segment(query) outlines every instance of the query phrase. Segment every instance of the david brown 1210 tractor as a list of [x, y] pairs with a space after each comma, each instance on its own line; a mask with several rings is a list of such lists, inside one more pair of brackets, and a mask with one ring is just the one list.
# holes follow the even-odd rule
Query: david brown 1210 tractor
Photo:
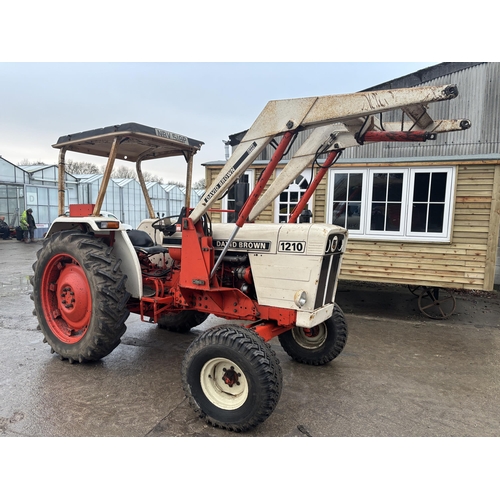
[[[436, 134], [467, 129], [469, 120], [432, 120], [426, 107], [434, 102], [452, 99], [458, 95], [456, 86], [448, 85], [274, 101], [268, 103], [196, 207], [190, 208], [190, 198], [193, 158], [203, 143], [178, 134], [133, 123], [124, 124], [61, 137], [54, 147], [59, 149], [59, 214], [65, 214], [64, 193], [65, 153], [71, 151], [109, 158], [95, 205], [70, 205], [69, 214], [58, 217], [51, 225], [33, 268], [32, 286], [35, 311], [46, 342], [63, 359], [79, 363], [101, 359], [119, 345], [130, 312], [139, 314], [142, 320], [157, 323], [160, 328], [184, 332], [202, 323], [210, 313], [229, 321], [222, 326], [213, 327], [198, 335], [184, 354], [181, 376], [184, 390], [193, 409], [210, 424], [234, 431], [245, 431], [264, 421], [275, 409], [283, 387], [280, 363], [267, 341], [277, 336], [283, 349], [297, 362], [313, 365], [327, 364], [341, 353], [347, 341], [347, 328], [343, 313], [335, 303], [337, 280], [347, 240], [346, 229], [325, 223], [297, 223], [298, 218], [325, 174], [345, 148], [381, 141], [423, 141], [435, 139]], [[117, 220], [99, 215], [115, 159], [134, 161], [150, 217], [142, 222], [137, 230], [124, 231]], [[140, 169], [143, 160], [183, 155], [187, 163], [185, 208], [180, 213], [157, 219]], [[209, 214], [215, 201], [221, 199], [269, 143], [276, 145], [274, 154], [237, 216], [235, 224], [212, 224]], [[308, 167], [318, 172], [285, 224], [253, 223], [260, 213]], [[299, 130], [312, 129], [311, 134], [268, 187], [268, 181]], [[407, 121], [383, 122], [381, 113], [400, 108]]]

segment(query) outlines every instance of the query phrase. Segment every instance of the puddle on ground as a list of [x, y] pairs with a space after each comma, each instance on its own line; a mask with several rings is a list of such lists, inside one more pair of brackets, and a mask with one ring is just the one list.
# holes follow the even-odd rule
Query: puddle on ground
[[18, 292], [22, 294], [28, 294], [32, 292], [32, 287], [30, 281], [30, 276], [19, 276], [18, 278], [14, 277], [7, 281], [0, 281], [0, 297], [6, 297]]

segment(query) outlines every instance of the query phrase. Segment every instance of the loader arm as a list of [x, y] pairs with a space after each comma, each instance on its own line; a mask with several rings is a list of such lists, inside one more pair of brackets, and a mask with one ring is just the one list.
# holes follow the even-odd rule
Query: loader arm
[[[323, 153], [361, 145], [365, 142], [377, 142], [383, 140], [425, 140], [433, 138], [432, 134], [463, 130], [470, 127], [469, 120], [432, 120], [426, 110], [427, 104], [457, 98], [458, 92], [456, 85], [435, 86], [365, 92], [350, 94], [271, 101], [267, 104], [248, 131], [219, 174], [190, 215], [195, 224], [235, 182], [272, 140], [288, 132], [296, 133], [301, 130], [316, 129], [288, 163], [284, 170], [257, 202], [254, 198], [249, 217], [253, 221], [282, 190], [286, 188], [303, 170], [312, 164], [319, 150]], [[411, 121], [406, 124], [383, 124], [377, 115], [400, 108]], [[388, 134], [395, 131], [406, 132], [397, 136]], [[413, 134], [418, 131], [430, 134]], [[242, 226], [241, 220], [237, 225]]]

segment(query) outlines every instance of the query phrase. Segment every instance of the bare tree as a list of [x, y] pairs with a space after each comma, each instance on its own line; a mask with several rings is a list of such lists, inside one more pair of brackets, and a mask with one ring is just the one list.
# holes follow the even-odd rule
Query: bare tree
[[143, 174], [144, 180], [147, 182], [157, 182], [161, 184], [163, 184], [163, 178], [159, 176], [146, 171], [144, 171]]
[[[127, 179], [137, 179], [137, 177], [136, 172], [132, 169], [124, 165], [119, 165], [121, 166], [114, 167], [112, 172], [111, 175], [112, 178]], [[104, 167], [103, 170], [104, 172]]]
[[41, 165], [45, 165], [45, 163], [44, 162], [40, 160], [34, 161], [26, 159], [24, 159], [20, 162], [18, 162], [18, 166], [22, 166]]
[[201, 179], [199, 180], [194, 182], [192, 186], [195, 189], [199, 189], [201, 190], [206, 188], [206, 183], [205, 179]]
[[[93, 163], [68, 159], [65, 163], [65, 169], [67, 173], [74, 174], [103, 174], [105, 170], [106, 166], [104, 165], [99, 166]], [[111, 177], [115, 178], [130, 179], [137, 179], [137, 175], [134, 169], [121, 164], [120, 166], [114, 167]], [[143, 170], [143, 177], [146, 182], [158, 182], [163, 184], [163, 178], [155, 174]], [[19, 166], [44, 165], [46, 164], [40, 160], [35, 161], [27, 159], [24, 159], [18, 163]], [[168, 182], [171, 184], [176, 184], [180, 186], [184, 186], [184, 184], [175, 182]]]
[[101, 171], [101, 167], [89, 162], [78, 161], [74, 161], [69, 158], [65, 163], [65, 169], [67, 173], [74, 174], [99, 174]]
[[183, 182], [177, 181], [167, 181], [166, 184], [169, 185], [175, 185], [181, 187], [185, 187], [185, 184]]

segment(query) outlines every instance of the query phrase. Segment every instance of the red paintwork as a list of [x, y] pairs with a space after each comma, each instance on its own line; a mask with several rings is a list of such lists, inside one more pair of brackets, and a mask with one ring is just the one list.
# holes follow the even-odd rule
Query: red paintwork
[[93, 212], [95, 205], [96, 204], [70, 204], [69, 207], [69, 211], [70, 217], [84, 217], [91, 216]]
[[92, 303], [91, 290], [83, 268], [68, 254], [58, 254], [51, 259], [43, 271], [41, 287], [41, 303], [45, 318], [51, 330], [60, 341], [67, 344], [73, 344], [81, 340], [86, 333], [91, 320], [92, 312]]
[[429, 137], [429, 133], [425, 131], [367, 131], [362, 138], [363, 141], [370, 142], [425, 142]]

